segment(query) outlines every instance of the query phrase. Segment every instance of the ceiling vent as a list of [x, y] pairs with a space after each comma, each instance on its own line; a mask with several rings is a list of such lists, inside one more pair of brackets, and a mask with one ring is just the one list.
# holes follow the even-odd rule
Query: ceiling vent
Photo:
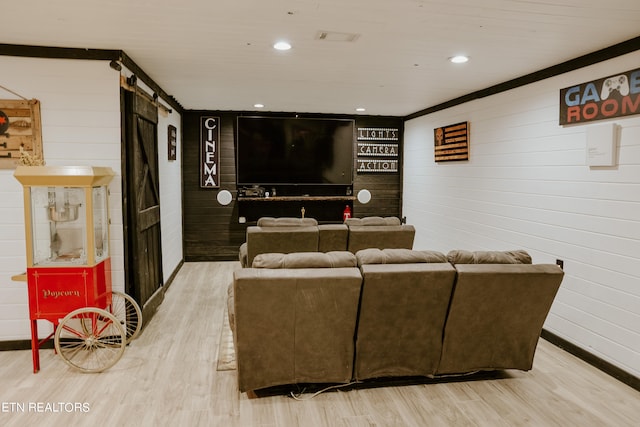
[[355, 42], [360, 36], [360, 34], [339, 32], [325, 31], [318, 31], [316, 35], [317, 40], [327, 41], [342, 42]]

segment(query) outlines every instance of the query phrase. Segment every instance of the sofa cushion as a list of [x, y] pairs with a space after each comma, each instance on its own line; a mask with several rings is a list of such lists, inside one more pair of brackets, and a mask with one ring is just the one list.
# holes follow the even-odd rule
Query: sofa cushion
[[348, 251], [333, 251], [328, 253], [312, 252], [305, 252], [284, 254], [280, 253], [269, 253], [257, 255], [254, 259], [252, 265], [253, 268], [283, 269], [320, 268], [357, 267], [356, 256]]
[[525, 250], [502, 251], [481, 251], [453, 250], [447, 254], [448, 261], [453, 264], [531, 264], [532, 260], [529, 254]]
[[401, 225], [400, 219], [396, 217], [389, 217], [369, 216], [371, 217], [357, 218], [350, 218], [346, 219], [344, 223], [348, 226], [397, 226]]
[[312, 226], [317, 226], [318, 224], [316, 219], [312, 218], [282, 217], [274, 218], [275, 217], [260, 217], [257, 222], [257, 226], [262, 227], [289, 227]]
[[356, 253], [356, 258], [359, 266], [371, 264], [396, 264], [419, 263], [447, 263], [447, 257], [442, 253], [436, 251], [403, 249], [384, 249], [370, 248], [361, 250]]

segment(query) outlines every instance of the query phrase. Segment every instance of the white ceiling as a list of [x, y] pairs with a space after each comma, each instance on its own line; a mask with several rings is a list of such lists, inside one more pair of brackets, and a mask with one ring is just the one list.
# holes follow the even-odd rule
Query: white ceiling
[[[404, 116], [451, 99], [521, 76], [636, 37], [640, 35], [640, 0], [164, 0], [20, 0], [3, 2], [0, 43], [122, 50], [167, 92], [187, 109], [305, 112], [355, 114], [355, 107], [366, 107], [366, 114]], [[329, 39], [344, 33], [359, 35], [355, 41], [318, 40], [319, 31], [331, 32]], [[466, 65], [452, 64], [446, 60], [455, 54], [467, 54], [472, 58]], [[286, 52], [275, 51], [272, 46], [278, 39], [287, 39], [294, 47]], [[265, 104], [262, 110], [252, 107], [256, 103]]]

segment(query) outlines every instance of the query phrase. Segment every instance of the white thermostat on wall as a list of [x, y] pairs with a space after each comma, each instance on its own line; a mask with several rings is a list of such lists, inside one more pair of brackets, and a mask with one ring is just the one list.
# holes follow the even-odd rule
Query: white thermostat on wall
[[617, 144], [617, 125], [612, 123], [590, 126], [586, 129], [587, 151], [586, 155], [587, 165], [591, 167], [604, 166], [615, 166], [616, 162], [617, 152], [616, 148]]

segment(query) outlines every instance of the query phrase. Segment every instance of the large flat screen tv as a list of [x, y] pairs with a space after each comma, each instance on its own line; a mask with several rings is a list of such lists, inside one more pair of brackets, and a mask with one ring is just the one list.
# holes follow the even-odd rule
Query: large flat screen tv
[[353, 157], [354, 121], [346, 119], [261, 117], [239, 116], [237, 124], [237, 185], [275, 185], [279, 184], [300, 185], [332, 184], [337, 185], [352, 185], [353, 175]]

